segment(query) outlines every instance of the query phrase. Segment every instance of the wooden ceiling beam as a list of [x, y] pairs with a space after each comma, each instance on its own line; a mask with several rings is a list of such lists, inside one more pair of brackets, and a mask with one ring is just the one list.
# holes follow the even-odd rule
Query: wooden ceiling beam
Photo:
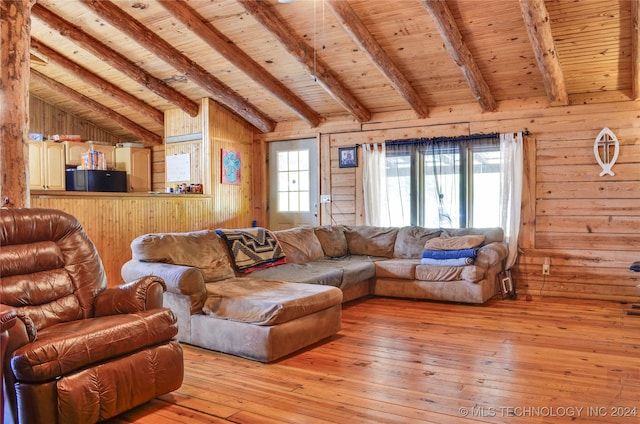
[[453, 16], [445, 1], [439, 0], [422, 0], [423, 5], [427, 10], [439, 31], [444, 43], [446, 49], [462, 72], [474, 96], [480, 105], [483, 111], [495, 111], [497, 107], [496, 102], [473, 56], [464, 42]]
[[269, 73], [227, 37], [209, 23], [183, 0], [161, 0], [159, 3], [193, 32], [225, 58], [239, 70], [269, 91], [277, 98], [285, 104], [295, 113], [313, 127], [317, 127], [322, 120], [321, 116], [305, 103], [281, 82]]
[[419, 119], [428, 117], [428, 108], [404, 74], [400, 70], [393, 61], [386, 53], [372, 35], [347, 1], [341, 0], [328, 0], [324, 2], [326, 3], [346, 31], [365, 53], [382, 74], [384, 74], [396, 90], [410, 106], [415, 112]]
[[640, 6], [638, 1], [631, 2], [632, 36], [632, 98], [636, 100], [640, 100]]
[[110, 48], [97, 39], [50, 11], [40, 4], [36, 2], [32, 8], [32, 15], [36, 17], [51, 28], [59, 32], [101, 60], [110, 65], [141, 85], [184, 111], [192, 117], [198, 116], [199, 111], [199, 104], [175, 90], [163, 81], [153, 76], [119, 53]]
[[95, 74], [64, 56], [33, 37], [31, 39], [31, 49], [37, 53], [45, 57], [50, 61], [56, 63], [79, 78], [100, 91], [105, 97], [110, 97], [127, 107], [137, 112], [148, 116], [161, 125], [164, 125], [164, 113]]
[[190, 80], [204, 89], [211, 95], [213, 99], [224, 105], [263, 132], [271, 132], [275, 127], [275, 122], [258, 109], [204, 69], [203, 67], [187, 57], [169, 43], [129, 15], [112, 2], [99, 0], [81, 0], [88, 8], [139, 44], [182, 73]]
[[306, 69], [329, 95], [360, 122], [368, 122], [371, 118], [371, 112], [360, 103], [355, 97], [339, 80], [335, 74], [326, 63], [315, 55], [314, 49], [305, 43], [287, 24], [266, 2], [251, 0], [237, 0], [238, 3], [278, 40], [282, 45], [299, 63], [303, 65]]
[[48, 77], [37, 71], [31, 69], [30, 74], [30, 79], [47, 87], [94, 112], [103, 116], [119, 125], [133, 134], [139, 137], [146, 143], [157, 145], [161, 145], [163, 141], [162, 137], [140, 126], [126, 117], [74, 90]]
[[520, 6], [533, 51], [539, 68], [541, 73], [547, 96], [552, 106], [561, 106], [569, 104], [569, 98], [565, 83], [563, 72], [557, 53], [551, 29], [550, 18], [543, 0], [520, 0]]

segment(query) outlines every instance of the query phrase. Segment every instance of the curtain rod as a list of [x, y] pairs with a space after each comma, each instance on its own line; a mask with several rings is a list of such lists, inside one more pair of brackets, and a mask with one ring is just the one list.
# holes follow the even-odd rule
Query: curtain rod
[[397, 140], [387, 140], [384, 142], [388, 145], [399, 145], [414, 144], [418, 144], [426, 142], [460, 142], [472, 140], [494, 139], [499, 137], [499, 133], [492, 133], [488, 134], [478, 134], [465, 136], [451, 137], [416, 138]]
[[[490, 133], [488, 134], [477, 134], [465, 136], [451, 137], [444, 137], [422, 138], [416, 138], [397, 140], [385, 140], [385, 144], [397, 145], [412, 144], [416, 144], [424, 142], [437, 141], [463, 141], [492, 138], [499, 137], [500, 133]], [[525, 130], [521, 132], [524, 135], [529, 135], [529, 130]], [[361, 146], [363, 144], [356, 144], [355, 147]]]

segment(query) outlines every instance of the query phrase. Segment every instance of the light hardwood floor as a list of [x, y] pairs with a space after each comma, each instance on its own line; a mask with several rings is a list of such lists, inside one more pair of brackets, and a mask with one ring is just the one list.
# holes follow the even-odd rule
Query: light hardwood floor
[[111, 423], [353, 423], [547, 423], [570, 422], [632, 423], [640, 421], [640, 317], [625, 315], [630, 306], [615, 302], [537, 297], [532, 300], [493, 300], [483, 306], [474, 306], [385, 298], [371, 298], [343, 306], [343, 327], [338, 335], [297, 354], [272, 364], [263, 364], [185, 345], [185, 380], [180, 389], [120, 416]]

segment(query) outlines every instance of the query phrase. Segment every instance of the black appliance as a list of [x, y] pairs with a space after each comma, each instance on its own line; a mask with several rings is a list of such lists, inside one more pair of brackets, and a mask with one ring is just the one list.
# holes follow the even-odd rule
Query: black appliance
[[74, 169], [66, 169], [66, 191], [73, 191], [106, 192], [127, 192], [127, 178], [126, 171], [96, 170]]

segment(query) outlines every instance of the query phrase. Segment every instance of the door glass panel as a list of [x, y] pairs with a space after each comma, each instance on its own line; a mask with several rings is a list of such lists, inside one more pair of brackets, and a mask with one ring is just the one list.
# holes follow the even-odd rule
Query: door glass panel
[[299, 211], [299, 197], [297, 192], [289, 192], [289, 211]]
[[278, 162], [277, 164], [278, 170], [288, 170], [288, 152], [278, 152]]
[[295, 170], [299, 169], [298, 162], [298, 158], [299, 152], [297, 151], [291, 151], [293, 152], [289, 152], [289, 162], [288, 166], [289, 170]]
[[[278, 208], [279, 212], [308, 212], [310, 209], [308, 202], [310, 198], [309, 192], [310, 188], [310, 175], [308, 170], [309, 160], [309, 150], [295, 150], [287, 152], [280, 152], [278, 155], [278, 187], [277, 189], [280, 194]], [[305, 199], [303, 203], [301, 199]]]
[[299, 174], [299, 188], [300, 192], [307, 192], [308, 195], [309, 187], [309, 172], [307, 171], [300, 171]]
[[309, 192], [307, 191], [301, 191], [299, 194], [299, 202], [300, 207], [299, 211], [302, 212], [309, 212], [310, 210], [309, 206], [310, 204]]

